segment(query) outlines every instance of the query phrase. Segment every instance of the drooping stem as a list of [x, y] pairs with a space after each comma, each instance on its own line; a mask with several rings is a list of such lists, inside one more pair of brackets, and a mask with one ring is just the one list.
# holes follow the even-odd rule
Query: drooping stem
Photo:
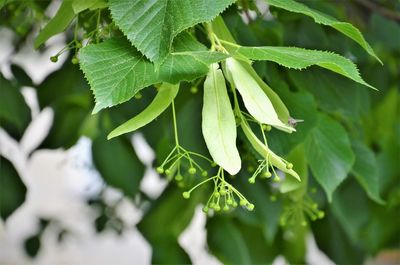
[[172, 111], [173, 119], [174, 133], [175, 141], [177, 146], [179, 146], [178, 132], [177, 129], [176, 113], [175, 108], [174, 101], [172, 101]]

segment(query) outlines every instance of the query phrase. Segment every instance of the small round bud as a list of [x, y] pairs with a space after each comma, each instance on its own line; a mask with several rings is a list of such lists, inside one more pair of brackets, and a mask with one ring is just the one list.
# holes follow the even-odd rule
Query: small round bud
[[229, 211], [229, 209], [230, 209], [228, 205], [225, 205], [223, 208], [224, 211]]
[[277, 176], [275, 176], [273, 180], [275, 182], [280, 182], [280, 178]]
[[170, 169], [166, 169], [165, 172], [166, 175], [170, 175], [171, 174], [171, 170]]
[[241, 199], [239, 203], [241, 206], [245, 206], [247, 203], [245, 200]]
[[136, 99], [141, 99], [143, 97], [141, 93], [139, 92], [135, 94], [134, 97]]
[[196, 174], [197, 170], [195, 169], [197, 168], [191, 167], [188, 169], [188, 173], [192, 175]]
[[251, 177], [253, 178], [249, 178], [248, 181], [250, 184], [254, 184], [255, 182], [255, 178]]
[[207, 177], [208, 173], [207, 171], [203, 171], [201, 174], [202, 177]]
[[263, 127], [264, 130], [268, 132], [271, 131], [272, 127], [269, 125], [264, 124]]
[[178, 181], [182, 181], [183, 180], [183, 176], [179, 174], [178, 173], [175, 177], [175, 180]]
[[190, 88], [190, 92], [194, 94], [196, 94], [198, 92], [198, 88], [194, 86]]
[[323, 211], [318, 211], [317, 215], [319, 219], [320, 219], [324, 218], [325, 214]]
[[301, 224], [303, 227], [307, 226], [307, 223], [304, 219], [301, 223]]
[[210, 208], [215, 209], [213, 208], [217, 205], [213, 202], [212, 201], [209, 205]]
[[78, 42], [79, 43], [76, 43], [75, 47], [79, 49], [80, 48], [82, 48], [82, 43]]
[[233, 200], [229, 198], [230, 199], [227, 199], [226, 203], [229, 205], [233, 205]]
[[190, 193], [186, 191], [182, 193], [183, 197], [183, 198], [188, 199], [190, 198]]
[[58, 56], [51, 56], [50, 58], [51, 62], [56, 63], [58, 60]]
[[213, 193], [213, 196], [217, 198], [220, 197], [220, 193], [217, 191]]
[[271, 172], [267, 171], [263, 173], [263, 177], [268, 178], [270, 178], [272, 176]]
[[79, 62], [78, 58], [74, 56], [71, 60], [72, 64], [78, 64]]
[[250, 211], [253, 211], [255, 206], [253, 205], [255, 204], [250, 203], [247, 205], [247, 209]]
[[292, 163], [288, 163], [287, 165], [286, 163], [286, 168], [289, 169], [289, 170], [293, 168], [293, 164]]
[[215, 205], [214, 210], [217, 212], [221, 210], [221, 207], [219, 205]]
[[211, 165], [211, 167], [216, 167], [218, 165], [214, 162], [212, 162]]
[[232, 205], [235, 209], [238, 205], [239, 204], [235, 201], [233, 201]]
[[164, 171], [163, 167], [157, 167], [156, 169], [157, 173], [162, 174], [164, 173]]
[[204, 213], [208, 213], [209, 209], [207, 206], [204, 206], [202, 209]]

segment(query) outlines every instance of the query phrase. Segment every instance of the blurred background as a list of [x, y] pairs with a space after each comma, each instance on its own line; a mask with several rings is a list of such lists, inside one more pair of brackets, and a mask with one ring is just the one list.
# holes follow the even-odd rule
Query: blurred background
[[[285, 229], [278, 225], [284, 202], [276, 198], [268, 185], [252, 190], [243, 182], [240, 187], [257, 203], [258, 213], [239, 211], [209, 218], [201, 210], [205, 196], [203, 192], [188, 201], [181, 199], [181, 190], [152, 169], [170, 149], [173, 140], [169, 112], [141, 132], [107, 141], [106, 136], [109, 131], [143, 109], [155, 94], [154, 89], [143, 90], [142, 97], [92, 116], [94, 101], [90, 89], [78, 65], [72, 63], [73, 50], [62, 53], [55, 64], [48, 59], [66, 47], [73, 37], [69, 31], [54, 36], [40, 49], [34, 50], [33, 43], [41, 26], [56, 13], [62, 1], [42, 1], [26, 0], [7, 3], [0, 12], [0, 264], [140, 264], [165, 263], [221, 264], [225, 263], [248, 264], [270, 263], [275, 264], [299, 263], [316, 264], [400, 264], [400, 175], [399, 160], [400, 119], [399, 100], [400, 72], [400, 5], [398, 1], [369, 0], [341, 1], [304, 1], [309, 5], [344, 21], [350, 21], [360, 29], [383, 62], [383, 66], [370, 58], [355, 44], [331, 29], [315, 24], [310, 18], [270, 8], [259, 1], [257, 6], [239, 14], [235, 6], [224, 12], [224, 18], [237, 41], [244, 45], [283, 45], [335, 51], [355, 61], [366, 81], [378, 88], [378, 92], [368, 90], [338, 76], [314, 68], [304, 71], [287, 70], [270, 63], [256, 63], [256, 71], [289, 101], [295, 100], [307, 107], [295, 106], [294, 113], [309, 114], [312, 107], [336, 117], [354, 137], [364, 139], [368, 147], [360, 152], [368, 158], [362, 168], [367, 171], [376, 171], [377, 193], [371, 195], [364, 191], [351, 175], [336, 191], [332, 205], [326, 202], [318, 185], [311, 180], [310, 187], [317, 189], [315, 199], [325, 212], [326, 218], [312, 223], [305, 229]], [[193, 143], [192, 138], [201, 139], [200, 131], [201, 96], [192, 94], [188, 89], [180, 94], [177, 104], [179, 125], [189, 132], [182, 142], [201, 152], [206, 149], [202, 140]], [[274, 148], [283, 154], [296, 144], [272, 134]], [[288, 86], [294, 91], [305, 91], [299, 97], [284, 96]]]

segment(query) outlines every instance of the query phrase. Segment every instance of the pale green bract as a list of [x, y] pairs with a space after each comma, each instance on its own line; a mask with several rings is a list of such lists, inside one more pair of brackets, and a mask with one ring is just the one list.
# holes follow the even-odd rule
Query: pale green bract
[[266, 94], [256, 81], [236, 59], [232, 58], [228, 58], [226, 61], [226, 65], [229, 75], [233, 82], [235, 86], [241, 95], [244, 102], [245, 107], [254, 118], [261, 123], [266, 124], [273, 126], [278, 129], [288, 132], [292, 132], [296, 130], [295, 129], [283, 123], [278, 117], [273, 105], [270, 100]]
[[242, 129], [248, 140], [256, 152], [258, 152], [264, 159], [268, 159], [268, 162], [273, 166], [279, 169], [283, 172], [288, 174], [292, 176], [299, 181], [302, 181], [297, 173], [297, 172], [292, 169], [287, 168], [287, 165], [285, 161], [280, 157], [270, 150], [266, 145], [262, 143], [252, 131], [248, 124], [246, 120], [242, 119], [240, 124]]
[[172, 102], [176, 96], [179, 90], [179, 84], [175, 84], [163, 83], [159, 88], [156, 96], [152, 102], [140, 113], [131, 119], [121, 125], [115, 129], [109, 134], [107, 138], [110, 139], [121, 135], [127, 133], [132, 132], [146, 125], [158, 117]]
[[87, 9], [92, 10], [98, 9], [101, 8], [106, 8], [107, 6], [107, 2], [104, 0], [73, 0], [72, 5], [73, 11], [74, 9], [75, 14], [77, 14]]
[[371, 47], [364, 38], [360, 31], [350, 23], [338, 21], [338, 20], [330, 16], [320, 12], [316, 10], [314, 10], [303, 4], [293, 0], [265, 0], [269, 5], [284, 9], [291, 12], [303, 14], [312, 18], [316, 23], [332, 27], [348, 37], [352, 39], [356, 42], [365, 50], [372, 56], [382, 64], [382, 62], [374, 52]]
[[241, 160], [236, 145], [236, 135], [237, 137], [235, 119], [228, 95], [224, 77], [221, 70], [218, 68], [218, 64], [212, 64], [210, 70], [204, 83], [204, 99], [202, 113], [202, 131], [206, 144], [211, 156], [215, 162], [217, 164], [226, 170], [229, 174], [234, 175], [239, 172], [241, 165]]
[[315, 65], [322, 67], [342, 75], [356, 82], [376, 90], [377, 89], [367, 83], [362, 79], [356, 66], [353, 62], [346, 58], [332, 52], [321, 51], [317, 50], [310, 50], [302, 48], [292, 47], [273, 47], [269, 46], [261, 47], [245, 47], [223, 41], [224, 45], [229, 47], [234, 50], [234, 54], [238, 54], [252, 60], [261, 60], [272, 61], [285, 67], [297, 69], [303, 69]]
[[63, 1], [55, 16], [47, 23], [45, 27], [41, 30], [34, 43], [34, 47], [37, 48], [42, 44], [46, 42], [49, 38], [55, 35], [63, 32], [69, 25], [73, 19], [75, 15], [74, 11], [72, 7], [72, 1]]
[[[143, 57], [136, 49], [131, 46], [129, 42], [123, 39], [111, 39], [99, 44], [92, 44], [80, 50], [80, 66], [84, 73], [93, 91], [96, 101], [96, 105], [93, 111], [95, 113], [104, 108], [109, 107], [125, 102], [134, 96], [137, 92], [143, 88], [156, 83], [166, 82], [171, 83], [177, 83], [181, 81], [190, 81], [206, 74], [209, 68], [209, 64], [221, 61], [228, 56], [222, 53], [209, 51], [190, 36], [185, 33], [182, 37], [178, 37], [174, 45], [175, 51], [170, 54], [161, 66], [157, 68], [150, 62]], [[188, 50], [188, 48], [195, 49], [197, 50]]]
[[197, 24], [212, 20], [236, 0], [138, 0], [134, 1], [130, 0], [110, 0], [109, 5], [113, 19], [118, 26], [137, 49], [149, 59], [159, 65], [167, 56], [171, 50], [174, 37], [184, 30]]

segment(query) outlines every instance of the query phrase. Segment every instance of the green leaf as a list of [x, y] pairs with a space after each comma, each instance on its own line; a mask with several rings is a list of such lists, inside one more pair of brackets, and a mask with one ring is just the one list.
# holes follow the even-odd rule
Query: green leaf
[[19, 89], [12, 84], [9, 80], [5, 79], [1, 73], [0, 74], [0, 126], [6, 130], [10, 134], [14, 137], [18, 138], [22, 136], [31, 119], [31, 115], [30, 110], [25, 101]]
[[327, 116], [321, 115], [317, 126], [311, 132], [305, 143], [305, 148], [307, 159], [314, 177], [323, 188], [325, 191], [329, 201], [332, 201], [332, 194], [339, 185], [347, 176], [350, 171], [355, 160], [354, 154], [351, 148], [351, 144], [346, 131], [340, 124]]
[[348, 37], [352, 39], [356, 42], [365, 50], [372, 56], [382, 64], [381, 60], [376, 55], [371, 47], [364, 38], [360, 31], [350, 23], [338, 21], [338, 20], [332, 17], [315, 10], [314, 10], [303, 4], [293, 0], [284, 0], [286, 1], [278, 0], [265, 0], [269, 5], [284, 9], [291, 12], [303, 14], [312, 18], [316, 23], [332, 27]]
[[245, 225], [233, 219], [222, 216], [216, 216], [216, 217], [208, 219], [206, 228], [207, 230], [207, 243], [212, 253], [224, 264], [271, 264], [277, 253], [278, 248], [273, 245], [269, 246], [259, 227], [255, 226]]
[[140, 182], [144, 173], [144, 166], [139, 160], [131, 144], [127, 139], [120, 137], [109, 141], [105, 140], [105, 135], [99, 134], [93, 142], [92, 151], [94, 164], [101, 174], [105, 182], [109, 185], [121, 190], [125, 195], [131, 198], [135, 198], [139, 189]]
[[236, 145], [236, 126], [235, 119], [230, 101], [228, 95], [224, 77], [221, 70], [218, 68], [218, 64], [212, 64], [210, 70], [204, 83], [204, 100], [202, 114], [202, 130], [205, 141], [211, 156], [216, 163], [226, 170], [229, 174], [234, 175], [241, 169], [241, 160]]
[[268, 124], [277, 128], [284, 131], [289, 132], [295, 131], [295, 129], [284, 123], [279, 119], [273, 105], [270, 100], [266, 94], [256, 81], [239, 62], [233, 58], [228, 58], [226, 61], [227, 70], [235, 86], [240, 93], [245, 104], [246, 108], [253, 117], [259, 122], [264, 124]]
[[55, 35], [63, 32], [68, 26], [71, 22], [75, 15], [74, 11], [72, 7], [72, 1], [63, 1], [55, 16], [47, 23], [45, 27], [41, 30], [34, 43], [34, 47], [37, 48], [42, 44], [46, 42], [49, 38]]
[[33, 81], [32, 80], [28, 74], [27, 74], [23, 68], [16, 64], [12, 64], [10, 68], [11, 68], [12, 73], [17, 82], [19, 86], [27, 86], [34, 87]]
[[121, 125], [115, 129], [109, 134], [107, 138], [110, 139], [129, 132], [132, 132], [144, 126], [149, 123], [155, 119], [169, 106], [176, 96], [179, 90], [179, 84], [173, 85], [167, 83], [163, 83], [160, 87], [156, 96], [149, 106], [145, 110], [128, 121]]
[[12, 164], [7, 160], [0, 156], [0, 185], [1, 189], [0, 196], [0, 218], [5, 221], [25, 200], [26, 188], [20, 177]]
[[352, 140], [352, 146], [353, 150], [356, 156], [356, 159], [352, 169], [352, 172], [360, 184], [367, 193], [370, 198], [376, 202], [380, 204], [385, 204], [381, 197], [379, 193], [378, 165], [373, 151], [368, 148], [364, 143], [358, 140]]
[[299, 69], [299, 70], [304, 69], [313, 65], [317, 65], [347, 77], [359, 83], [376, 90], [377, 89], [367, 83], [362, 79], [356, 66], [353, 62], [346, 58], [332, 52], [314, 50], [310, 50], [294, 47], [273, 47], [269, 46], [261, 47], [244, 47], [231, 43], [223, 41], [224, 45], [231, 47], [231, 50], [236, 47], [234, 55], [246, 56], [245, 57], [252, 60], [261, 60], [272, 61], [286, 67], [290, 68]]
[[178, 244], [178, 237], [189, 224], [192, 219], [196, 207], [203, 198], [204, 194], [201, 190], [197, 190], [191, 197], [189, 201], [182, 198], [182, 190], [177, 188], [175, 185], [169, 185], [159, 198], [158, 198], [151, 204], [149, 209], [145, 214], [140, 222], [137, 226], [140, 231], [157, 251], [153, 251], [152, 264], [191, 264], [190, 260], [188, 256]]
[[87, 9], [93, 10], [96, 9], [103, 8], [107, 7], [107, 2], [106, 4], [105, 0], [84, 0], [86, 1], [78, 0], [74, 0], [72, 3], [72, 7], [73, 9], [75, 14], [77, 14]]
[[340, 116], [344, 119], [352, 121], [359, 121], [368, 114], [370, 101], [368, 93], [362, 86], [351, 81], [341, 76], [338, 76], [330, 72], [324, 71], [321, 69], [311, 69], [307, 71], [288, 71], [289, 77], [292, 82], [298, 89], [311, 91], [314, 96], [319, 108], [325, 112]]
[[[156, 83], [166, 82], [175, 84], [183, 80], [188, 81], [195, 79], [204, 75], [208, 72], [209, 64], [225, 59], [227, 55], [217, 52], [211, 52], [188, 35], [184, 35], [175, 42], [175, 51], [169, 55], [162, 65], [158, 68], [148, 61], [126, 41], [122, 39], [111, 39], [99, 44], [89, 45], [82, 49], [80, 53], [80, 58], [81, 68], [89, 82], [96, 98], [96, 105], [93, 111], [95, 113], [104, 108], [109, 107], [125, 102], [134, 96], [137, 92], [143, 88]], [[186, 51], [182, 51], [186, 46], [197, 50]]]
[[213, 0], [154, 0], [150, 1], [146, 0], [139, 0], [135, 1], [127, 0], [110, 0], [109, 2], [111, 13], [115, 22], [136, 48], [150, 60], [159, 64], [164, 60], [171, 51], [173, 40], [179, 33], [188, 28], [200, 23], [212, 20], [228, 6], [236, 1], [232, 0], [221, 0], [217, 1]]

